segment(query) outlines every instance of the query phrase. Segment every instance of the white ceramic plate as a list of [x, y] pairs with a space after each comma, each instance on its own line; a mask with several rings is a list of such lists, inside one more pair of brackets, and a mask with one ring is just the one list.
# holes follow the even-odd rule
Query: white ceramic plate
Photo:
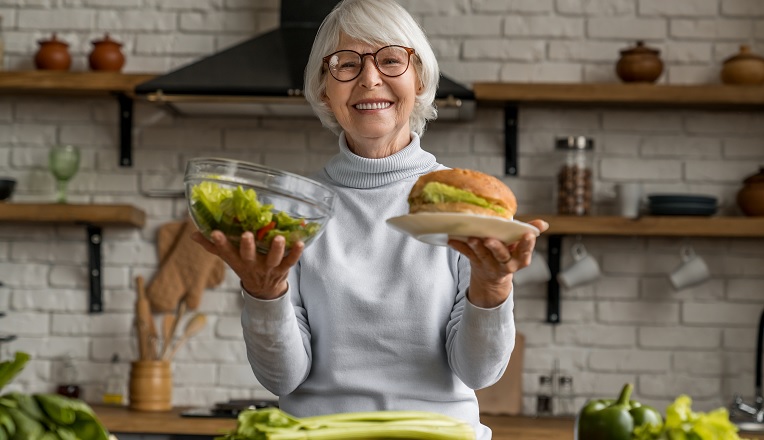
[[428, 244], [445, 246], [450, 238], [464, 241], [468, 237], [495, 237], [505, 243], [513, 243], [517, 241], [527, 232], [533, 232], [537, 237], [541, 234], [537, 228], [527, 223], [495, 217], [458, 213], [419, 213], [400, 216], [387, 219], [387, 224], [393, 228]]

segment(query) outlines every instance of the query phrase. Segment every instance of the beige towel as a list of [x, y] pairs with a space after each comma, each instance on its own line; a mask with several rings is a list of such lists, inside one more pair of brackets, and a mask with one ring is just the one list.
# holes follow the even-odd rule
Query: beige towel
[[191, 310], [197, 309], [200, 303], [202, 294], [206, 288], [213, 288], [217, 286], [223, 281], [225, 274], [225, 264], [220, 258], [207, 252], [197, 243], [191, 239], [191, 233], [197, 229], [189, 218], [185, 221], [167, 223], [160, 227], [157, 236], [157, 244], [160, 262], [160, 268], [147, 288], [147, 296], [154, 312], [174, 312], [177, 308], [179, 301], [185, 299], [187, 308]]

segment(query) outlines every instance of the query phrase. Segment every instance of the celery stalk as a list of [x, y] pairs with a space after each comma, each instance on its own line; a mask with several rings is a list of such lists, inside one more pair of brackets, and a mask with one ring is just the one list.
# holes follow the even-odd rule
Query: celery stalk
[[422, 411], [388, 411], [343, 413], [301, 418], [296, 418], [276, 408], [267, 408], [258, 410], [250, 410], [240, 413], [236, 430], [217, 440], [350, 440], [405, 439], [440, 440], [474, 440], [475, 436], [472, 427], [463, 421], [440, 414]]

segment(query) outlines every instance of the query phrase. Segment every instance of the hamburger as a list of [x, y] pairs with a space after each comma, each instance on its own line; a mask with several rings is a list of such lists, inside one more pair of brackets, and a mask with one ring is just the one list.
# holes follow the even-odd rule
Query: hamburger
[[517, 209], [516, 199], [512, 191], [500, 180], [492, 176], [477, 171], [465, 169], [446, 169], [433, 172], [420, 176], [410, 192], [408, 199], [410, 213], [435, 212], [443, 212], [466, 213], [512, 219]]

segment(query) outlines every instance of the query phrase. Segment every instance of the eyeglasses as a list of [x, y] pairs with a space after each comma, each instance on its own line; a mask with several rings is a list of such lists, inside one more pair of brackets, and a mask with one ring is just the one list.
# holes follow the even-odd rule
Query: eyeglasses
[[404, 46], [391, 45], [383, 47], [374, 53], [366, 53], [362, 54], [351, 50], [343, 50], [330, 54], [323, 58], [323, 62], [326, 63], [332, 76], [337, 80], [341, 82], [346, 82], [351, 81], [359, 76], [364, 67], [364, 57], [371, 56], [378, 71], [382, 74], [389, 77], [396, 77], [404, 74], [409, 67], [411, 55], [415, 54], [415, 50]]

